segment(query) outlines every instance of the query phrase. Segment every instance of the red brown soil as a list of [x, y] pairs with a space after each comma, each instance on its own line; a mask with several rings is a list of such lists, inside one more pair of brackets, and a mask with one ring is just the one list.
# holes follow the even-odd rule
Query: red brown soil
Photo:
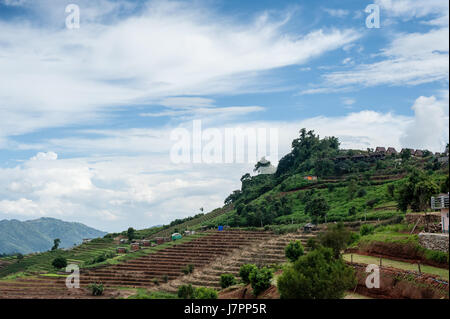
[[231, 287], [223, 291], [219, 292], [218, 299], [281, 299], [276, 286], [272, 286], [266, 290], [256, 297], [253, 294], [253, 290], [249, 284], [245, 286], [239, 286]]
[[59, 278], [40, 276], [18, 279], [11, 282], [0, 281], [0, 298], [92, 298], [86, 288], [91, 283], [102, 283], [106, 288], [103, 296], [108, 298], [120, 296], [122, 292], [114, 287], [127, 287], [131, 288], [142, 287], [151, 287], [157, 285], [156, 281], [162, 282], [166, 275], [170, 281], [183, 275], [182, 270], [189, 264], [193, 264], [196, 269], [200, 269], [212, 262], [220, 256], [226, 256], [236, 248], [243, 249], [256, 241], [267, 240], [275, 236], [272, 232], [228, 230], [219, 232], [215, 230], [206, 236], [195, 239], [191, 241], [175, 245], [145, 256], [124, 262], [120, 264], [100, 267], [95, 269], [81, 270], [80, 277], [80, 282], [82, 289], [67, 289], [65, 285], [65, 278]]
[[449, 291], [448, 284], [437, 282], [438, 277], [433, 275], [425, 274], [421, 274], [421, 275], [389, 267], [380, 267], [380, 288], [367, 288], [365, 282], [368, 275], [365, 271], [367, 265], [354, 263], [350, 265], [355, 268], [358, 282], [355, 292], [370, 297], [384, 299], [436, 299], [449, 298]]
[[445, 269], [449, 269], [449, 263], [439, 263], [432, 260], [426, 259], [422, 252], [418, 250], [415, 246], [411, 245], [383, 242], [370, 242], [368, 245], [354, 249], [348, 249], [347, 252], [351, 252], [363, 255], [386, 258], [404, 262], [415, 263], [415, 264], [419, 263]]

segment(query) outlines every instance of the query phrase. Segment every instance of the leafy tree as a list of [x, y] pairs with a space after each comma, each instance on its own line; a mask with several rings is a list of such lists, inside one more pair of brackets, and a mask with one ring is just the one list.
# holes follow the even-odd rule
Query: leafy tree
[[98, 296], [102, 295], [104, 291], [104, 287], [103, 284], [100, 284], [95, 283], [88, 285], [88, 289], [91, 290], [92, 295], [94, 296]]
[[400, 153], [400, 155], [403, 163], [404, 162], [405, 162], [411, 158], [411, 153], [409, 149], [403, 149]]
[[55, 238], [57, 239], [54, 239], [54, 244], [52, 248], [51, 249], [52, 251], [57, 250], [61, 241], [59, 238]]
[[346, 290], [353, 288], [356, 284], [356, 280], [354, 271], [351, 267], [347, 266], [341, 258], [337, 259], [334, 258], [332, 249], [320, 247], [299, 258], [293, 265], [289, 265], [278, 279], [278, 290], [282, 299], [335, 299], [342, 298]]
[[186, 299], [194, 299], [195, 297], [195, 290], [190, 283], [189, 285], [181, 285], [178, 289], [178, 290], [177, 294], [179, 298]]
[[62, 257], [56, 257], [52, 262], [52, 266], [56, 268], [56, 269], [60, 269], [65, 267], [67, 266], [67, 262], [66, 258]]
[[304, 249], [300, 241], [292, 241], [286, 246], [285, 250], [285, 254], [288, 259], [292, 262], [296, 261], [296, 260], [304, 254]]
[[355, 206], [353, 206], [348, 210], [348, 214], [351, 216], [355, 215], [357, 211]]
[[353, 199], [354, 198], [357, 191], [358, 187], [357, 181], [355, 179], [351, 179], [347, 186], [347, 191], [349, 199]]
[[19, 253], [16, 255], [17, 261], [17, 262], [21, 262], [22, 261], [24, 257], [23, 254]]
[[361, 226], [360, 231], [360, 235], [363, 236], [370, 234], [372, 234], [374, 231], [374, 226], [369, 224], [365, 224]]
[[220, 280], [220, 284], [223, 289], [236, 284], [236, 280], [234, 276], [231, 274], [221, 274]]
[[262, 292], [266, 290], [270, 287], [271, 283], [271, 280], [273, 276], [273, 270], [269, 268], [265, 267], [262, 267], [264, 268], [254, 270], [250, 273], [249, 278], [253, 292], [254, 295], [257, 296]]
[[319, 248], [319, 244], [316, 238], [312, 237], [307, 240], [306, 248], [307, 247], [311, 250], [313, 250], [317, 248], [318, 246]]
[[395, 196], [395, 184], [388, 184], [387, 187], [387, 193], [390, 198], [394, 198]]
[[434, 195], [439, 192], [439, 188], [437, 184], [427, 175], [417, 169], [413, 169], [411, 173], [408, 177], [406, 181], [399, 187], [398, 193], [397, 206], [399, 210], [406, 212], [409, 206], [414, 211], [424, 211], [429, 208], [429, 204], [430, 198]]
[[130, 241], [134, 239], [135, 237], [135, 232], [134, 228], [130, 227], [129, 227], [127, 231], [127, 237]]
[[319, 235], [319, 239], [321, 244], [325, 247], [331, 248], [333, 250], [335, 258], [339, 258], [341, 250], [344, 250], [351, 241], [351, 232], [345, 228], [344, 223], [340, 223], [329, 226], [327, 230]]
[[310, 215], [314, 223], [316, 223], [320, 221], [327, 213], [329, 211], [330, 207], [328, 203], [325, 198], [319, 195], [314, 197], [311, 200], [306, 203], [305, 208], [305, 212]]
[[441, 183], [440, 187], [440, 191], [443, 193], [448, 193], [449, 191], [449, 175], [447, 175], [446, 179]]
[[202, 287], [198, 287], [200, 288], [196, 288], [194, 294], [195, 299], [216, 299], [218, 298], [218, 294], [217, 293], [214, 289], [210, 288]]
[[239, 275], [244, 283], [247, 284], [251, 283], [250, 282], [249, 276], [251, 272], [258, 269], [256, 265], [254, 264], [245, 264], [240, 267]]

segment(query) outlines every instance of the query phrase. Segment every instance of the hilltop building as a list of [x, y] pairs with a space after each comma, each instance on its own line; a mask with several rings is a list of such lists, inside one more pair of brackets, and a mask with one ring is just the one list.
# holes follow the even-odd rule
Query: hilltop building
[[276, 167], [274, 166], [268, 161], [267, 161], [264, 156], [256, 165], [256, 170], [258, 173], [259, 174], [274, 174], [276, 171]]

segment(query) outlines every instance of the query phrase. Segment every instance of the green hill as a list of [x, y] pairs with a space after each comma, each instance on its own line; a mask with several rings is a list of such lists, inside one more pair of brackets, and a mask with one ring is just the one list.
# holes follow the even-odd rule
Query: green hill
[[25, 254], [33, 252], [40, 252], [49, 250], [53, 245], [53, 240], [57, 238], [61, 239], [60, 248], [67, 248], [81, 243], [83, 238], [92, 238], [103, 237], [106, 233], [84, 225], [80, 223], [66, 222], [52, 218], [41, 218], [39, 219], [26, 221], [22, 222], [17, 220], [4, 220], [0, 221], [0, 254], [20, 253]]

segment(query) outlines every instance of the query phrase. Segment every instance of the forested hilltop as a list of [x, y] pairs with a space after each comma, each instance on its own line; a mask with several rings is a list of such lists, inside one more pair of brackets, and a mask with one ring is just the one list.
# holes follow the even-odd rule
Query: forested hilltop
[[[310, 222], [319, 223], [337, 221], [349, 221], [390, 218], [401, 215], [408, 210], [421, 211], [429, 209], [430, 197], [441, 192], [448, 192], [449, 187], [448, 166], [448, 144], [444, 153], [433, 153], [427, 150], [419, 150], [405, 149], [397, 151], [387, 146], [375, 149], [357, 150], [341, 150], [338, 138], [334, 137], [321, 138], [312, 131], [301, 129], [298, 138], [293, 140], [291, 152], [282, 157], [274, 174], [258, 174], [253, 176], [248, 172], [241, 177], [242, 186], [225, 199], [225, 206], [234, 206], [231, 211], [205, 223], [206, 226], [228, 225], [234, 227], [268, 227], [268, 225], [296, 225]], [[262, 163], [256, 163], [255, 172], [259, 169]]]

